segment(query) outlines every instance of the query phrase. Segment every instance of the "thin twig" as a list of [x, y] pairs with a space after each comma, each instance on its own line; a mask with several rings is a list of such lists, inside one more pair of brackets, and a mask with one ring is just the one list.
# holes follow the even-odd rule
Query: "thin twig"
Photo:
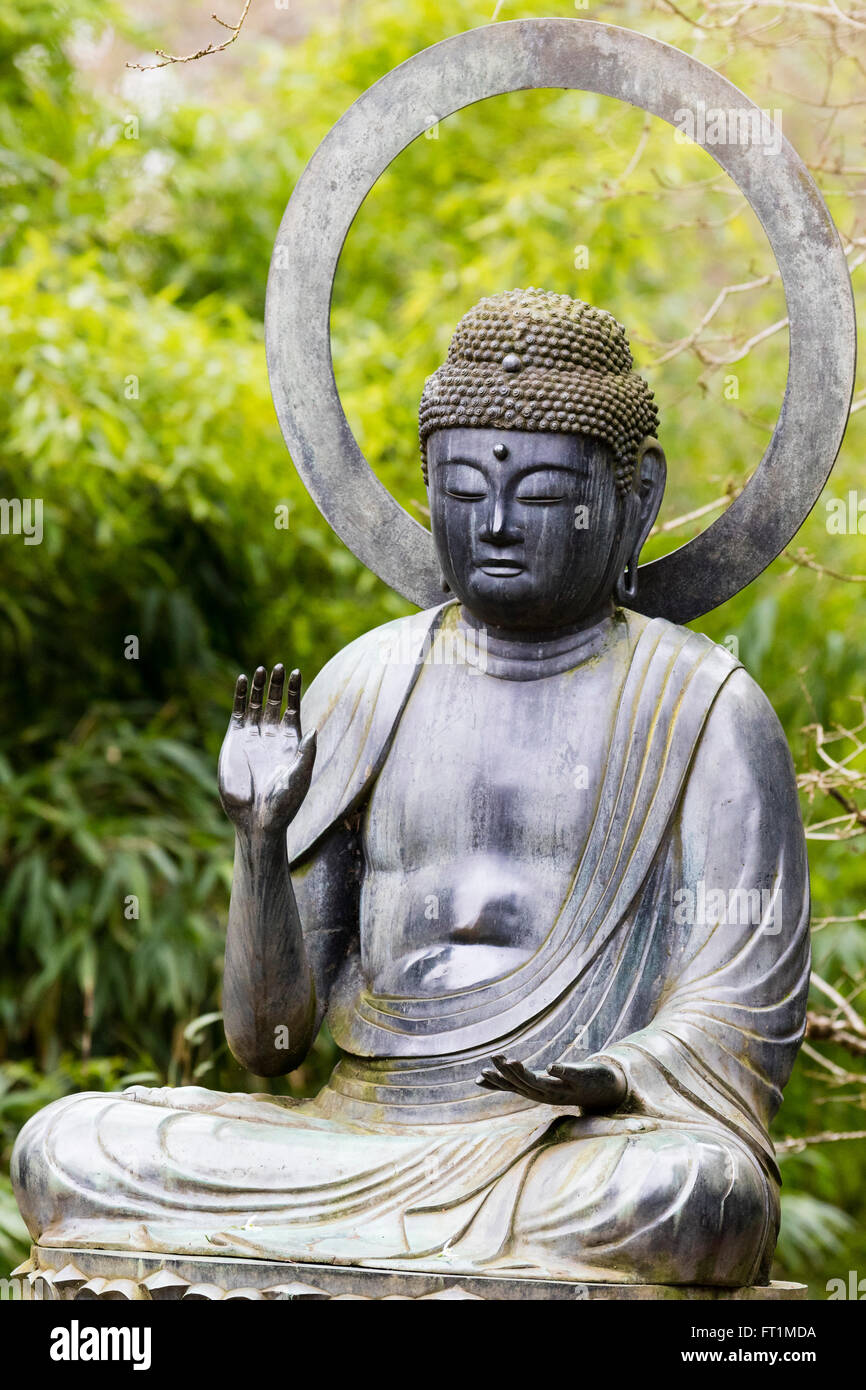
[[229, 37], [221, 43], [211, 43], [195, 52], [187, 55], [171, 55], [162, 50], [156, 50], [156, 56], [163, 61], [152, 64], [126, 63], [127, 68], [142, 71], [155, 70], [169, 65], [194, 61], [214, 53], [223, 51], [236, 41], [242, 29], [251, 5], [251, 0], [245, 0], [243, 11], [236, 24], [230, 24], [212, 13], [211, 18], [229, 32]]
[[801, 1152], [808, 1145], [849, 1140], [859, 1140], [866, 1139], [866, 1130], [841, 1132], [828, 1131], [812, 1135], [796, 1137], [789, 1137], [775, 1144], [776, 1153], [794, 1153]]
[[848, 575], [820, 564], [806, 549], [800, 548], [796, 553], [786, 549], [782, 553], [796, 565], [809, 569], [837, 580], [852, 583], [866, 583], [866, 575]]
[[866, 1038], [853, 1035], [835, 1020], [826, 1015], [820, 1015], [808, 1010], [806, 1018], [806, 1036], [817, 1041], [823, 1041], [840, 1046], [855, 1056], [866, 1056]]
[[652, 528], [649, 534], [651, 536], [672, 531], [692, 522], [730, 503], [744, 489], [731, 485], [725, 495], [684, 514], [657, 525]]
[[835, 1004], [840, 1011], [844, 1014], [855, 1031], [866, 1037], [866, 1022], [858, 1015], [849, 1002], [838, 991], [815, 972], [813, 971], [811, 977], [812, 984]]

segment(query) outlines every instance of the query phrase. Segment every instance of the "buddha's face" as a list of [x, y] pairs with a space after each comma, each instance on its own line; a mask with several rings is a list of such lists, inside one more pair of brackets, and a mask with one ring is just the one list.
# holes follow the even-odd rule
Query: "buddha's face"
[[[473, 616], [494, 627], [546, 631], [576, 625], [608, 608], [615, 582], [644, 536], [646, 507], [637, 478], [635, 490], [624, 498], [618, 495], [610, 452], [602, 443], [578, 435], [458, 427], [435, 432], [428, 440], [427, 454], [432, 531], [443, 574], [450, 589]], [[654, 517], [658, 503], [649, 502]]]

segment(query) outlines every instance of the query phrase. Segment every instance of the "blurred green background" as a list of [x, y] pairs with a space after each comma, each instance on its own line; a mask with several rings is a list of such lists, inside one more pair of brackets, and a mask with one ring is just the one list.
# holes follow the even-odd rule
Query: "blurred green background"
[[[282, 658], [311, 676], [346, 641], [410, 608], [356, 563], [310, 504], [285, 452], [271, 405], [263, 349], [263, 300], [271, 245], [293, 184], [328, 127], [369, 84], [418, 49], [479, 23], [542, 15], [600, 19], [636, 28], [696, 53], [781, 117], [785, 134], [813, 167], [851, 251], [852, 268], [864, 252], [864, 71], [848, 30], [798, 7], [693, 10], [698, 26], [668, 3], [475, 3], [465, 0], [356, 0], [350, 5], [254, 4], [238, 42], [224, 53], [146, 73], [125, 68], [162, 46], [183, 55], [220, 38], [206, 5], [152, 6], [146, 33], [131, 9], [99, 0], [20, 0], [0, 13], [0, 319], [6, 344], [0, 365], [0, 496], [44, 499], [43, 543], [2, 534], [0, 638], [0, 939], [0, 1260], [7, 1269], [27, 1248], [6, 1175], [13, 1137], [32, 1111], [70, 1090], [194, 1081], [218, 1089], [316, 1091], [335, 1056], [325, 1032], [305, 1065], [282, 1083], [245, 1075], [227, 1054], [218, 1011], [233, 839], [216, 800], [215, 767], [236, 671]], [[671, 128], [618, 103], [579, 93], [538, 92], [493, 99], [438, 123], [398, 159], [370, 195], [350, 234], [336, 283], [332, 321], [337, 375], [348, 416], [372, 464], [410, 512], [424, 519], [415, 416], [425, 376], [441, 362], [456, 319], [483, 294], [531, 283], [597, 302], [623, 321], [659, 403], [671, 485], [650, 555], [683, 543], [718, 512], [678, 521], [745, 482], [764, 449], [784, 390], [787, 356], [783, 297], [768, 244], [748, 207], [705, 152], [674, 140]], [[783, 557], [747, 591], [696, 625], [738, 653], [776, 705], [802, 774], [818, 764], [805, 725], [856, 724], [864, 691], [865, 586], [842, 577], [866, 570], [861, 536], [830, 534], [823, 499], [797, 538], [819, 569]], [[784, 1214], [776, 1276], [806, 1279], [820, 1298], [830, 1277], [866, 1276], [866, 1142], [849, 1140], [783, 1148]], [[816, 970], [866, 1015], [863, 838], [834, 838], [811, 841]], [[866, 1129], [863, 1055], [819, 1042], [799, 1061], [774, 1131], [777, 1140]], [[825, 498], [842, 497], [859, 483], [865, 416], [858, 409]], [[804, 797], [804, 815], [814, 823], [841, 811]], [[741, 286], [709, 321], [699, 324], [724, 286]]]

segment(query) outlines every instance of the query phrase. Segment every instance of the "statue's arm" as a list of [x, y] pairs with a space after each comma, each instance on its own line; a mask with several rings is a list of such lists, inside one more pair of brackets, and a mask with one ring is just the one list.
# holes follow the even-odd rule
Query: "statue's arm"
[[347, 955], [358, 942], [360, 890], [363, 872], [363, 859], [358, 828], [360, 817], [355, 814], [350, 820], [342, 819], [323, 837], [312, 856], [291, 868], [291, 879], [314, 981], [316, 1004], [313, 1034], [314, 1039], [327, 1010], [334, 980]]
[[257, 1075], [281, 1075], [297, 1067], [310, 1049], [326, 1011], [332, 982], [357, 925], [360, 864], [356, 835], [342, 822], [326, 836], [312, 859], [290, 871], [283, 831], [278, 837], [237, 831], [234, 878], [228, 924], [223, 1000], [226, 1034], [234, 1056]]
[[220, 755], [219, 786], [223, 806], [235, 827], [235, 862], [227, 933], [223, 997], [224, 1026], [229, 1046], [239, 1062], [258, 1075], [278, 1075], [292, 1070], [305, 1056], [314, 1040], [318, 1015], [315, 976], [289, 871], [285, 833], [309, 789], [316, 749], [314, 731], [302, 739], [300, 725], [300, 675], [295, 671], [289, 681], [286, 714], [280, 719], [284, 677], [282, 666], [273, 671], [266, 703], [264, 697], [266, 673], [262, 667], [255, 674], [247, 704], [247, 681], [243, 676], [238, 679], [233, 712]]
[[284, 832], [237, 830], [233, 882], [227, 932], [223, 991], [224, 1028], [229, 1046], [237, 1060], [255, 1074], [265, 1076], [284, 1074], [296, 1067], [307, 1053], [315, 1035], [316, 997], [314, 980], [288, 867]]
[[659, 1014], [668, 1021], [672, 1016], [701, 1018], [707, 1028], [725, 1027], [738, 1013], [746, 1036], [758, 1042], [775, 1030], [777, 1047], [781, 1039], [775, 1006], [788, 1015], [784, 1031], [797, 1029], [805, 1017], [805, 996], [800, 988], [809, 968], [809, 884], [806, 846], [793, 763], [783, 729], [764, 692], [743, 669], [735, 671], [720, 692], [698, 748], [681, 803], [672, 857], [678, 871], [670, 876], [671, 900], [667, 908], [672, 971]]
[[640, 1109], [676, 1106], [684, 1093], [699, 1096], [706, 1108], [733, 1113], [732, 1103], [766, 1127], [777, 1109], [803, 1033], [810, 967], [808, 862], [793, 765], [784, 732], [765, 695], [744, 670], [736, 670], [722, 688], [709, 717], [686, 784], [670, 851], [669, 900], [665, 906], [669, 969], [657, 1014], [648, 1026], [604, 1051], [627, 1072], [630, 1098]]

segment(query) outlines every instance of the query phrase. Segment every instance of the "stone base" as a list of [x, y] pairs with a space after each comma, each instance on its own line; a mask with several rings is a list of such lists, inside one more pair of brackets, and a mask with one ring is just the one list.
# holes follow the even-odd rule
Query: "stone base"
[[24, 1283], [30, 1298], [42, 1300], [149, 1300], [158, 1301], [239, 1299], [262, 1300], [480, 1300], [484, 1301], [653, 1300], [773, 1301], [806, 1299], [806, 1285], [775, 1282], [768, 1285], [738, 1288], [594, 1283], [529, 1278], [411, 1272], [306, 1263], [207, 1258], [80, 1249], [32, 1247], [31, 1257], [12, 1274]]

